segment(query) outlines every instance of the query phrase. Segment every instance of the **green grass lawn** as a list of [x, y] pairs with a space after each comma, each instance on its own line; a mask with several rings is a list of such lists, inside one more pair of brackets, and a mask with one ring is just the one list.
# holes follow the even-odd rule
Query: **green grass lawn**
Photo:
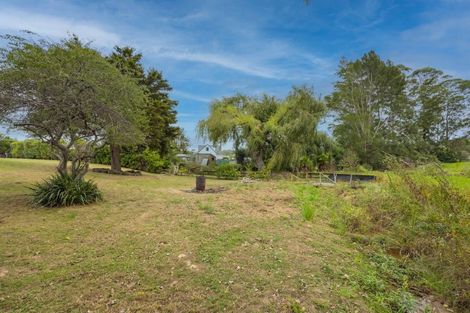
[[[147, 174], [137, 177], [89, 173], [87, 177], [93, 179], [103, 192], [104, 201], [93, 205], [53, 209], [35, 208], [29, 204], [29, 186], [54, 173], [55, 161], [0, 159], [0, 312], [300, 312], [386, 312], [378, 297], [400, 296], [384, 279], [379, 271], [347, 236], [343, 236], [321, 212], [327, 206], [334, 208], [333, 198], [321, 196], [325, 189], [318, 189], [318, 194], [301, 196], [306, 187], [284, 182], [260, 182], [245, 185], [234, 181], [209, 179], [207, 188], [224, 187], [223, 193], [197, 194], [189, 192], [195, 184], [195, 178]], [[302, 216], [304, 200], [325, 199], [310, 209], [315, 213], [309, 222]], [[382, 290], [379, 294], [374, 288]]]
[[470, 198], [470, 162], [459, 162], [455, 163], [448, 163], [442, 165], [444, 170], [450, 174], [448, 178], [450, 182], [458, 188], [464, 191]]

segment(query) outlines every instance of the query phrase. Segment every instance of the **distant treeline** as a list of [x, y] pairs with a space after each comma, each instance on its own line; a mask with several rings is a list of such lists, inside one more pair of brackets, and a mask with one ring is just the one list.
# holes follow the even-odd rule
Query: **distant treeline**
[[49, 145], [36, 139], [26, 139], [22, 141], [17, 140], [4, 136], [0, 134], [0, 157], [18, 158], [33, 159], [57, 159]]
[[[439, 70], [427, 67], [414, 70], [387, 60], [383, 60], [372, 50], [359, 59], [350, 61], [344, 59], [340, 61], [332, 93], [323, 98], [316, 95], [312, 87], [294, 87], [284, 99], [267, 94], [257, 97], [239, 94], [214, 100], [211, 104], [208, 117], [200, 121], [198, 126], [199, 134], [216, 144], [222, 145], [232, 143], [239, 164], [249, 159], [258, 170], [264, 169], [296, 171], [308, 169], [325, 169], [365, 167], [375, 169], [386, 169], [392, 159], [398, 159], [411, 165], [433, 161], [452, 162], [468, 160], [470, 155], [470, 81], [450, 76]], [[331, 134], [322, 133], [317, 127], [325, 117], [329, 117]]]

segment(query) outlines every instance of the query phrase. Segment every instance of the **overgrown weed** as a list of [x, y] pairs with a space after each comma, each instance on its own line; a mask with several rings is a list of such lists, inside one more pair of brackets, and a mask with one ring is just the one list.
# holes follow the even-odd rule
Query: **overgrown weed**
[[[413, 171], [398, 170], [391, 174], [388, 182], [381, 183], [378, 190], [372, 187], [362, 192], [357, 192], [349, 205], [344, 205], [341, 210], [340, 216], [348, 231], [365, 234], [371, 238], [374, 243], [397, 257], [407, 259], [410, 267], [419, 269], [424, 279], [423, 283], [438, 292], [455, 307], [463, 311], [470, 308], [470, 203], [461, 192], [450, 184], [447, 178], [447, 174], [438, 167], [429, 166], [422, 169]], [[427, 283], [425, 277], [433, 277], [433, 282]]]

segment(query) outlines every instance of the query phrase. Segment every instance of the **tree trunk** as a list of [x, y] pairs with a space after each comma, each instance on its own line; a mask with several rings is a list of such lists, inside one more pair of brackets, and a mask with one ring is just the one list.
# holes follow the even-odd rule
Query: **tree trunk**
[[111, 171], [116, 173], [120, 173], [122, 171], [121, 166], [120, 158], [121, 148], [119, 145], [111, 144], [110, 143], [111, 157]]
[[258, 152], [254, 153], [253, 154], [253, 161], [255, 162], [255, 166], [256, 166], [258, 170], [262, 170], [263, 169], [265, 165], [262, 155], [262, 153]]
[[57, 167], [57, 171], [58, 171], [60, 175], [64, 176], [68, 174], [67, 170], [68, 160], [68, 151], [65, 149], [57, 149], [58, 151], [57, 155], [59, 159], [59, 163]]

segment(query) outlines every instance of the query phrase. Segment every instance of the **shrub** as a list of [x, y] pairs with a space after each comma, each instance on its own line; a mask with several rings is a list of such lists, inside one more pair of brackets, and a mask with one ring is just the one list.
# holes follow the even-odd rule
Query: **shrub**
[[12, 147], [12, 142], [13, 144], [14, 140], [8, 137], [1, 134], [0, 135], [0, 156], [10, 156], [11, 151]]
[[240, 177], [240, 173], [239, 166], [235, 164], [222, 164], [216, 167], [216, 176], [219, 178], [226, 178], [235, 179], [239, 177]]
[[[146, 148], [140, 147], [122, 147], [121, 154], [121, 166], [127, 168], [154, 173], [159, 173], [169, 168], [171, 164], [170, 160], [166, 158], [162, 158], [158, 152], [147, 147]], [[111, 164], [111, 158], [109, 146], [98, 149], [95, 153], [94, 162], [101, 164]]]
[[47, 144], [38, 140], [34, 139], [27, 139], [23, 141], [15, 141], [11, 143], [11, 148], [10, 153], [11, 157], [15, 158], [36, 159], [54, 159], [55, 157], [51, 147]]
[[365, 209], [360, 207], [352, 206], [345, 206], [339, 213], [341, 217], [344, 221], [346, 226], [349, 231], [358, 231], [363, 230], [363, 226], [369, 219], [369, 218]]
[[105, 164], [107, 165], [111, 164], [111, 156], [109, 144], [105, 146], [101, 147], [95, 151], [95, 153], [93, 161], [95, 163], [101, 164]]
[[269, 167], [264, 167], [262, 170], [254, 171], [247, 172], [247, 176], [253, 179], [267, 179], [271, 177], [271, 169], [267, 168]]
[[339, 163], [339, 167], [343, 169], [344, 170], [352, 170], [354, 171], [359, 166], [360, 162], [358, 155], [353, 151], [351, 150], [347, 150], [343, 155], [340, 162]]
[[102, 194], [98, 189], [96, 184], [91, 181], [86, 181], [82, 179], [74, 179], [73, 177], [66, 175], [59, 175], [57, 174], [33, 186], [33, 203], [37, 205], [48, 207], [53, 207], [68, 206], [76, 204], [89, 204], [102, 199]]

